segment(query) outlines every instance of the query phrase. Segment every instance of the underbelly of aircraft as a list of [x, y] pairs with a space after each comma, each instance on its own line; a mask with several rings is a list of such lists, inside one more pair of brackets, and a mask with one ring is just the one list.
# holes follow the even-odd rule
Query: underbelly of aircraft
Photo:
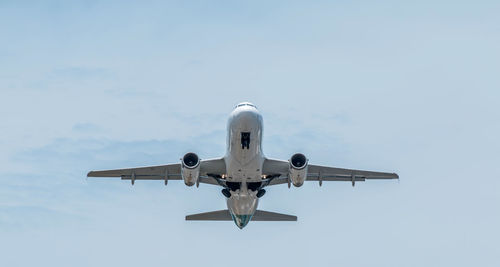
[[262, 167], [264, 158], [261, 154], [256, 154], [249, 161], [247, 158], [243, 158], [237, 157], [240, 155], [229, 155], [226, 159], [227, 177], [228, 181], [241, 182], [245, 181], [250, 182], [254, 182], [261, 181], [262, 177]]

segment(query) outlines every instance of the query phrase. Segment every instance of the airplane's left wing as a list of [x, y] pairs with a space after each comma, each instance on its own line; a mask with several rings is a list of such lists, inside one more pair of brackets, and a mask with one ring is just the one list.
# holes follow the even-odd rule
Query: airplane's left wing
[[[399, 179], [399, 176], [395, 173], [379, 172], [359, 170], [314, 165], [308, 164], [307, 181], [318, 181], [320, 184], [324, 181], [349, 181], [353, 184], [358, 181], [363, 181], [371, 179]], [[270, 175], [281, 175], [272, 181], [268, 184], [270, 185], [289, 183], [288, 177], [289, 165], [289, 161], [266, 159], [264, 163], [263, 173]]]
[[[87, 177], [113, 177], [120, 178], [123, 180], [131, 180], [133, 184], [135, 180], [164, 180], [166, 184], [170, 180], [182, 180], [181, 171], [181, 163], [171, 164], [154, 166], [134, 168], [119, 169], [98, 171], [92, 171], [87, 174]], [[221, 174], [225, 173], [225, 163], [223, 159], [213, 159], [209, 160], [201, 160], [200, 165], [200, 173], [199, 182], [209, 184], [218, 185], [217, 180], [205, 175], [209, 173]]]
[[308, 165], [308, 172], [307, 181], [349, 181], [353, 183], [353, 186], [356, 181], [363, 181], [373, 179], [399, 179], [399, 176], [395, 173], [379, 172], [349, 169], [331, 167], [314, 165]]

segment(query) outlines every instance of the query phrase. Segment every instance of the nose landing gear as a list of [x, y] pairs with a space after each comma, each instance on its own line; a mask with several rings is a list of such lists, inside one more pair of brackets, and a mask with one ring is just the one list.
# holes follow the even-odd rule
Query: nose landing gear
[[241, 145], [242, 149], [249, 149], [250, 141], [250, 132], [241, 132]]

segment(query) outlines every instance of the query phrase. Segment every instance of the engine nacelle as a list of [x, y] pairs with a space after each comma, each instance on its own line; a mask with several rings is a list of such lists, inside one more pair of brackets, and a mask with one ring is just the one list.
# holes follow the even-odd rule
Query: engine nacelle
[[188, 186], [192, 186], [198, 182], [200, 171], [200, 160], [196, 153], [188, 153], [182, 158], [181, 167], [181, 174], [185, 184]]
[[289, 161], [290, 162], [289, 171], [289, 176], [294, 186], [298, 187], [302, 186], [307, 177], [308, 161], [308, 160], [305, 155], [301, 154], [302, 153], [298, 153], [293, 155]]

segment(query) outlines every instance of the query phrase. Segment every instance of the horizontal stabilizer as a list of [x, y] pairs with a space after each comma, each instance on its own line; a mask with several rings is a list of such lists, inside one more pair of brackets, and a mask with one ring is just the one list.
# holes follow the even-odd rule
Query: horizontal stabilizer
[[251, 220], [254, 221], [297, 221], [297, 216], [290, 215], [272, 212], [266, 211], [257, 210]]
[[232, 218], [228, 210], [221, 210], [217, 211], [210, 212], [195, 214], [186, 216], [186, 220], [189, 221], [232, 221]]
[[[186, 216], [186, 220], [191, 221], [232, 221], [232, 218], [228, 210], [221, 210], [217, 211], [195, 214]], [[296, 216], [277, 213], [265, 211], [257, 210], [252, 217], [251, 221], [298, 221]]]

